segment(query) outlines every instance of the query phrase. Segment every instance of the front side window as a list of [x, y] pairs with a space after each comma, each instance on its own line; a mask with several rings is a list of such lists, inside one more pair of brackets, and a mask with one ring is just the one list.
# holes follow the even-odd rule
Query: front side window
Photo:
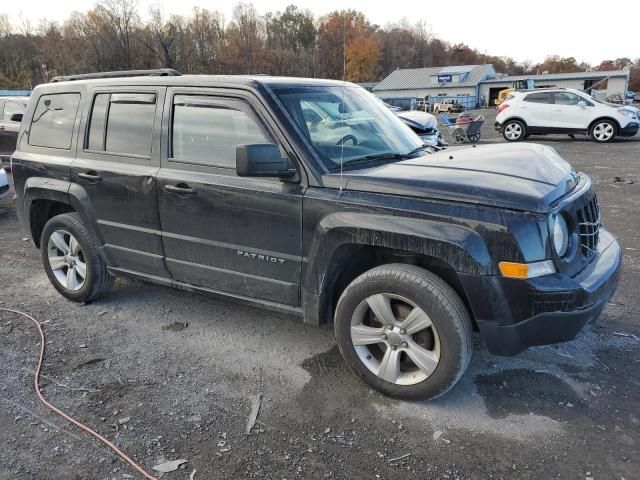
[[525, 96], [524, 101], [532, 103], [551, 104], [551, 94], [548, 92], [540, 92], [536, 93], [532, 93]]
[[28, 141], [29, 145], [43, 147], [69, 150], [71, 146], [73, 130], [80, 100], [80, 93], [66, 93], [62, 94], [42, 95], [39, 99], [32, 118], [29, 132]]
[[305, 136], [328, 171], [340, 170], [341, 166], [348, 167], [364, 166], [368, 161], [385, 160], [397, 160], [412, 154], [423, 146], [421, 139], [381, 102], [372, 94], [360, 88], [349, 86], [306, 86], [302, 87], [284, 87], [273, 90], [291, 117]]
[[578, 105], [582, 98], [575, 94], [567, 92], [554, 92], [555, 102], [556, 105], [569, 105], [573, 106]]
[[191, 163], [228, 168], [235, 168], [236, 162], [236, 146], [244, 144], [261, 144], [273, 142], [263, 130], [257, 120], [237, 102], [217, 101], [214, 97], [200, 96], [176, 95], [174, 99], [172, 133], [172, 160]]
[[86, 148], [92, 151], [103, 151], [108, 153], [135, 156], [150, 157], [151, 153], [152, 137], [156, 106], [156, 93], [102, 93], [95, 96], [90, 119]]

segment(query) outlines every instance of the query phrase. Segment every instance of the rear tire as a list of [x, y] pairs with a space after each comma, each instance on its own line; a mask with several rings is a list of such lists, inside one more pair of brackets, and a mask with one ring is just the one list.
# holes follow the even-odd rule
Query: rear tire
[[401, 264], [390, 264], [371, 269], [357, 278], [345, 289], [338, 302], [335, 315], [335, 330], [338, 346], [349, 367], [370, 386], [388, 396], [406, 400], [430, 400], [444, 394], [456, 384], [466, 370], [472, 354], [472, 333], [469, 315], [461, 299], [447, 283], [432, 273], [416, 266]]
[[603, 119], [595, 122], [592, 126], [590, 131], [590, 135], [593, 140], [599, 143], [605, 143], [610, 142], [614, 140], [617, 134], [617, 125], [611, 120]]
[[523, 140], [527, 134], [525, 125], [521, 121], [515, 120], [508, 120], [504, 125], [502, 129], [503, 136], [507, 141], [511, 142], [515, 142]]
[[40, 243], [43, 263], [47, 275], [50, 281], [57, 290], [68, 299], [77, 302], [88, 302], [108, 293], [114, 279], [108, 274], [106, 265], [99, 254], [98, 248], [78, 214], [74, 212], [55, 216], [48, 221], [43, 230]]

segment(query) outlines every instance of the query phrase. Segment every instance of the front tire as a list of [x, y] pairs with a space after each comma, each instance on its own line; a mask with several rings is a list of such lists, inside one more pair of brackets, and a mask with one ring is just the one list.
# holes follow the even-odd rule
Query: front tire
[[502, 130], [503, 136], [507, 141], [511, 142], [515, 142], [523, 140], [527, 134], [525, 125], [521, 122], [517, 120], [508, 120], [504, 125]]
[[108, 274], [106, 266], [99, 254], [97, 246], [77, 213], [68, 213], [53, 217], [48, 221], [43, 230], [40, 244], [44, 268], [51, 283], [61, 294], [70, 300], [77, 302], [87, 302], [95, 299], [107, 293], [112, 285], [112, 277]]
[[445, 393], [456, 384], [466, 370], [472, 354], [471, 321], [463, 302], [448, 284], [434, 274], [416, 266], [400, 264], [390, 264], [371, 269], [354, 280], [341, 295], [335, 314], [335, 330], [338, 346], [349, 367], [369, 385], [386, 395], [405, 400], [431, 400]]
[[604, 119], [605, 120], [600, 120], [593, 124], [591, 129], [590, 134], [593, 140], [599, 143], [604, 143], [611, 142], [615, 137], [617, 133], [617, 125], [613, 121]]

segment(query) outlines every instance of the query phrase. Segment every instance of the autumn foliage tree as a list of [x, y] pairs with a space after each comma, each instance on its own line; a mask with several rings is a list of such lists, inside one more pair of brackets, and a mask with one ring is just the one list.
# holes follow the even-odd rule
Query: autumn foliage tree
[[[310, 11], [290, 5], [280, 12], [260, 12], [250, 3], [238, 3], [227, 20], [220, 12], [195, 7], [189, 15], [175, 15], [154, 6], [146, 12], [139, 12], [137, 0], [100, 0], [87, 12], [74, 12], [63, 22], [42, 21], [35, 24], [24, 19], [13, 25], [7, 14], [0, 14], [0, 88], [30, 89], [56, 75], [112, 70], [172, 67], [184, 73], [229, 74], [267, 74], [370, 81], [380, 80], [397, 68], [492, 63], [498, 72], [510, 74], [574, 72], [587, 70], [591, 67], [571, 57], [549, 56], [542, 63], [517, 62], [511, 58], [489, 55], [463, 43], [451, 44], [432, 35], [425, 21], [413, 22], [406, 18], [382, 28], [371, 23], [364, 13], [351, 9], [332, 12], [316, 19]], [[640, 91], [640, 59], [619, 58], [604, 61], [595, 68], [602, 70], [630, 68], [630, 90]]]
[[369, 82], [373, 81], [378, 77], [377, 73], [380, 54], [380, 49], [377, 40], [372, 36], [361, 35], [352, 39], [350, 43], [346, 46], [346, 80], [354, 82]]

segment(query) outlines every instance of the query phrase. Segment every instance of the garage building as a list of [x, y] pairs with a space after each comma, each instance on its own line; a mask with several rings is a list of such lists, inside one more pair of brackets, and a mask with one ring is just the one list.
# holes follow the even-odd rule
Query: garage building
[[629, 80], [629, 71], [602, 71], [533, 75], [511, 76], [497, 73], [493, 65], [487, 64], [405, 69], [396, 69], [373, 88], [373, 92], [381, 98], [426, 98], [430, 104], [445, 101], [454, 101], [462, 104], [467, 108], [475, 108], [483, 104], [492, 106], [500, 91], [507, 88], [544, 88], [555, 87], [574, 88], [580, 90], [597, 89], [602, 91], [602, 96], [626, 93]]
[[463, 104], [467, 108], [474, 108], [478, 102], [478, 87], [481, 81], [496, 78], [497, 74], [493, 65], [487, 64], [485, 65], [470, 65], [408, 69], [397, 69], [374, 87], [373, 92], [378, 96], [382, 98], [411, 97], [416, 98], [427, 98], [431, 104], [446, 100], [452, 100]]
[[480, 98], [488, 99], [488, 105], [492, 106], [500, 91], [509, 88], [558, 88], [569, 88], [588, 91], [592, 89], [601, 91], [603, 97], [615, 94], [624, 95], [627, 91], [629, 76], [629, 71], [618, 70], [620, 71], [601, 71], [568, 73], [514, 76], [503, 76], [499, 78], [487, 79], [480, 82], [479, 89]]

